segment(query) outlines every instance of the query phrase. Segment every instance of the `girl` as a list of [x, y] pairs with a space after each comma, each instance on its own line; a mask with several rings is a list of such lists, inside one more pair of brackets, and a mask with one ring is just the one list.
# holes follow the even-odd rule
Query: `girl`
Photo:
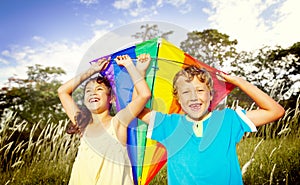
[[[135, 87], [137, 95], [125, 108], [121, 110], [114, 116], [110, 116], [110, 108], [114, 98], [111, 94], [111, 85], [105, 77], [93, 78], [86, 83], [84, 91], [84, 105], [88, 111], [84, 111], [80, 110], [71, 95], [79, 85], [94, 74], [106, 68], [110, 59], [101, 59], [97, 62], [92, 64], [88, 70], [81, 74], [73, 78], [61, 86], [58, 90], [58, 95], [64, 108], [66, 113], [81, 135], [80, 145], [77, 156], [73, 165], [71, 176], [69, 183], [70, 185], [81, 184], [87, 185], [111, 184], [118, 185], [133, 184], [131, 167], [126, 147], [127, 135], [127, 126], [143, 109], [151, 94], [149, 89], [144, 79], [137, 71], [131, 59], [127, 54], [116, 58], [117, 64], [125, 67], [130, 75]], [[143, 54], [138, 57], [138, 62], [144, 62], [151, 59], [148, 54]]]

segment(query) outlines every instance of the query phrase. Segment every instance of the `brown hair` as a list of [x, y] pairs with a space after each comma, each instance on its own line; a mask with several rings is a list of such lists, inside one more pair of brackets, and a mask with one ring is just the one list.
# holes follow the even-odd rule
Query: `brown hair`
[[192, 65], [183, 69], [176, 74], [173, 79], [173, 94], [177, 99], [178, 92], [177, 81], [181, 76], [186, 78], [187, 83], [188, 82], [191, 82], [194, 78], [195, 76], [201, 82], [206, 84], [210, 91], [211, 95], [213, 95], [213, 81], [211, 76], [209, 72], [203, 68], [200, 68], [196, 66]]
[[[91, 123], [93, 121], [91, 113], [85, 105], [83, 105], [79, 107], [80, 111], [76, 113], [75, 118], [74, 116], [75, 121], [75, 125], [74, 123], [70, 123], [67, 129], [67, 133], [70, 134], [77, 134], [83, 133], [87, 125]], [[106, 77], [101, 76], [97, 76], [99, 77], [92, 78], [87, 81], [84, 86], [83, 90], [85, 91], [87, 84], [93, 81], [95, 81], [99, 84], [103, 84], [102, 83], [108, 88], [109, 92], [110, 95], [112, 91], [111, 85], [109, 81]]]

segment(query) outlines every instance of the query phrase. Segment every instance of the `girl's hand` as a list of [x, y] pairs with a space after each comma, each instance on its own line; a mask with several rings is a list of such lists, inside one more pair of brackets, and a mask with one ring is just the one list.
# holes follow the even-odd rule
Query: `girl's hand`
[[131, 64], [132, 64], [132, 60], [129, 55], [120, 55], [122, 56], [117, 56], [115, 60], [116, 61], [118, 65], [126, 67], [127, 66]]
[[92, 63], [90, 68], [94, 71], [92, 72], [99, 72], [103, 70], [108, 66], [110, 59], [111, 58], [102, 58], [100, 59], [96, 62]]
[[142, 54], [138, 56], [138, 61], [137, 59], [136, 67], [140, 74], [145, 75], [146, 72], [148, 67], [149, 67], [151, 59], [150, 55], [148, 54]]

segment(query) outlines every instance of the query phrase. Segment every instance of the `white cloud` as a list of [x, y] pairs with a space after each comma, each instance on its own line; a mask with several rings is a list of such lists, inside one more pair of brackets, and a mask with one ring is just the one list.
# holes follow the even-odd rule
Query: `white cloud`
[[188, 0], [168, 0], [164, 2], [172, 5], [176, 7], [179, 7], [188, 2], [186, 1]]
[[163, 6], [163, 0], [157, 0], [156, 5], [157, 6], [159, 7]]
[[1, 52], [1, 55], [5, 56], [9, 56], [9, 53], [11, 53], [7, 50], [5, 50]]
[[180, 13], [184, 14], [188, 13], [192, 10], [192, 6], [190, 4], [186, 4], [182, 6], [179, 10]]
[[42, 43], [46, 41], [43, 37], [37, 36], [33, 36], [32, 40], [33, 39], [35, 41]]
[[[63, 81], [69, 79], [83, 69], [79, 67], [85, 52], [87, 51], [90, 46], [94, 43], [96, 39], [100, 37], [107, 31], [97, 31], [91, 39], [82, 43], [77, 43], [68, 41], [48, 42], [46, 40], [38, 46], [34, 47], [28, 46], [20, 47], [13, 47], [10, 51], [6, 50], [2, 52], [2, 55], [11, 60], [9, 61], [16, 61], [16, 65], [3, 65], [0, 69], [0, 75], [1, 73], [0, 82], [0, 86], [4, 85], [10, 77], [17, 75], [16, 78], [26, 78], [26, 72], [28, 66], [32, 66], [36, 64], [40, 64], [44, 66], [51, 66], [60, 67], [65, 70], [68, 75], [64, 77]], [[7, 64], [6, 60], [0, 59], [0, 62]], [[89, 61], [86, 61], [87, 67]]]
[[[33, 66], [36, 64], [40, 64], [44, 66], [51, 66], [60, 67], [66, 71], [67, 75], [63, 77], [62, 81], [68, 80], [75, 75], [89, 67], [89, 62], [95, 59], [115, 52], [130, 46], [138, 41], [131, 36], [136, 30], [139, 30], [141, 25], [146, 23], [144, 22], [137, 22], [122, 26], [114, 30], [110, 31], [102, 29], [103, 30], [95, 30], [92, 37], [84, 42], [78, 43], [66, 40], [61, 41], [51, 42], [44, 38], [36, 36], [32, 39], [39, 42], [32, 42], [35, 46], [15, 46], [9, 49], [2, 51], [0, 61], [1, 66], [0, 71], [0, 88], [12, 76], [17, 75], [17, 78], [26, 78], [27, 66]], [[186, 35], [187, 30], [172, 24], [160, 22], [153, 22], [153, 24], [157, 24], [163, 30], [175, 30], [174, 34], [170, 38], [170, 42], [178, 44], [182, 40], [178, 40]], [[13, 61], [14, 63], [8, 63], [8, 61]], [[147, 23], [152, 24], [152, 22], [148, 22]]]
[[185, 14], [191, 11], [192, 10], [192, 6], [189, 4], [187, 0], [157, 0], [156, 5], [157, 9], [159, 6], [159, 8], [164, 6], [164, 4], [168, 4], [177, 8], [178, 8], [179, 12], [183, 14]]
[[44, 66], [49, 66], [60, 67], [65, 70], [67, 75], [62, 77], [61, 81], [66, 81], [78, 74], [89, 67], [89, 62], [102, 56], [104, 56], [125, 48], [130, 43], [135, 39], [131, 37], [132, 30], [135, 30], [130, 26], [128, 26], [124, 29], [120, 28], [115, 31], [99, 30], [95, 30], [93, 36], [88, 40], [81, 43], [77, 43], [65, 40], [65, 41], [48, 42], [47, 40], [39, 37], [33, 37], [38, 40], [42, 40], [44, 41], [37, 46], [15, 46], [9, 50], [6, 50], [1, 53], [3, 57], [8, 58], [12, 61], [16, 61], [16, 65], [7, 65], [7, 61], [0, 58], [0, 63], [4, 63], [0, 69], [0, 87], [5, 85], [10, 77], [26, 78], [27, 66], [33, 66], [36, 64], [40, 64]]
[[143, 0], [118, 0], [113, 3], [113, 5], [114, 7], [119, 10], [127, 10], [123, 13], [126, 15], [128, 15], [128, 14], [133, 17], [137, 17], [146, 12], [149, 12], [150, 14], [150, 10], [149, 8], [145, 8]]
[[111, 28], [115, 25], [113, 23], [106, 20], [97, 19], [90, 25], [93, 27], [103, 27], [101, 28], [106, 27]]
[[280, 44], [285, 47], [287, 47], [291, 45], [291, 43], [299, 42], [300, 40], [300, 27], [298, 23], [299, 21], [300, 15], [300, 11], [295, 7], [300, 7], [300, 1], [296, 0], [289, 0], [284, 2], [282, 6], [277, 10], [278, 13], [281, 17], [278, 22], [274, 23], [274, 28], [273, 33], [274, 31], [274, 37], [276, 37], [278, 41], [278, 44]]
[[140, 8], [131, 9], [130, 11], [130, 15], [133, 17], [137, 17], [143, 13], [145, 12], [149, 12], [149, 10], [145, 8], [139, 7]]
[[19, 48], [16, 52], [15, 50], [10, 51], [10, 55], [9, 55], [11, 59], [18, 62], [14, 66], [8, 65], [10, 66], [0, 68], [1, 78], [1, 82], [2, 82], [1, 86], [6, 82], [9, 77], [16, 75], [17, 78], [26, 78], [26, 72], [28, 66], [32, 66], [36, 64], [40, 64], [44, 66], [50, 66], [61, 67], [68, 73], [73, 73], [80, 60], [82, 53], [82, 51], [79, 46], [73, 43], [68, 44], [66, 43], [61, 43], [58, 42], [54, 43], [48, 43], [47, 45], [38, 47], [39, 48], [23, 47]]
[[1, 63], [6, 65], [10, 63], [6, 60], [2, 58], [0, 58], [0, 63]]
[[94, 25], [98, 26], [105, 25], [109, 23], [110, 22], [106, 20], [102, 20], [98, 19], [94, 22]]
[[114, 7], [119, 10], [126, 10], [125, 15], [129, 14], [133, 17], [137, 17], [142, 15], [143, 14], [144, 16], [155, 15], [157, 14], [157, 8], [161, 8], [165, 5], [163, 4], [168, 4], [177, 8], [180, 13], [185, 14], [191, 11], [192, 10], [192, 6], [188, 3], [187, 4], [187, 0], [172, 0], [174, 1], [166, 0], [158, 0], [154, 3], [150, 1], [138, 0], [116, 0], [113, 4]]
[[[208, 0], [212, 6], [210, 9], [203, 9], [203, 11], [209, 15], [209, 20], [211, 24], [211, 27], [218, 29], [220, 32], [225, 33], [238, 40], [240, 49], [249, 50], [257, 49], [265, 45], [286, 45], [286, 44], [290, 45], [298, 40], [300, 35], [296, 33], [300, 33], [299, 25], [297, 29], [297, 16], [299, 19], [299, 14], [295, 7], [300, 7], [300, 1], [294, 0], [281, 1], [275, 0], [261, 1], [263, 0], [254, 0], [250, 1], [246, 0], [242, 0], [238, 1], [234, 0], [229, 0], [225, 1], [221, 0]], [[286, 35], [287, 32], [290, 35]]]
[[98, 0], [80, 0], [80, 3], [84, 4], [89, 6], [89, 5], [93, 4], [97, 4], [98, 2]]
[[113, 4], [113, 6], [117, 9], [122, 9], [124, 10], [132, 8], [133, 4], [136, 4], [139, 8], [140, 6], [143, 1], [144, 0], [116, 0]]

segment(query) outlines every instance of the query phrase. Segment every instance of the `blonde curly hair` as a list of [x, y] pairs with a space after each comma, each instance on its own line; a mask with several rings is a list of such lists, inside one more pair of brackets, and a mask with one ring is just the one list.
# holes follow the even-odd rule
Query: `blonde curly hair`
[[185, 77], [187, 82], [191, 82], [194, 78], [195, 76], [201, 82], [206, 84], [210, 91], [211, 96], [213, 96], [214, 93], [213, 88], [213, 82], [212, 78], [210, 74], [206, 69], [197, 67], [197, 66], [192, 65], [183, 69], [176, 74], [173, 79], [173, 96], [177, 98], [178, 96], [178, 91], [177, 82], [179, 77]]

